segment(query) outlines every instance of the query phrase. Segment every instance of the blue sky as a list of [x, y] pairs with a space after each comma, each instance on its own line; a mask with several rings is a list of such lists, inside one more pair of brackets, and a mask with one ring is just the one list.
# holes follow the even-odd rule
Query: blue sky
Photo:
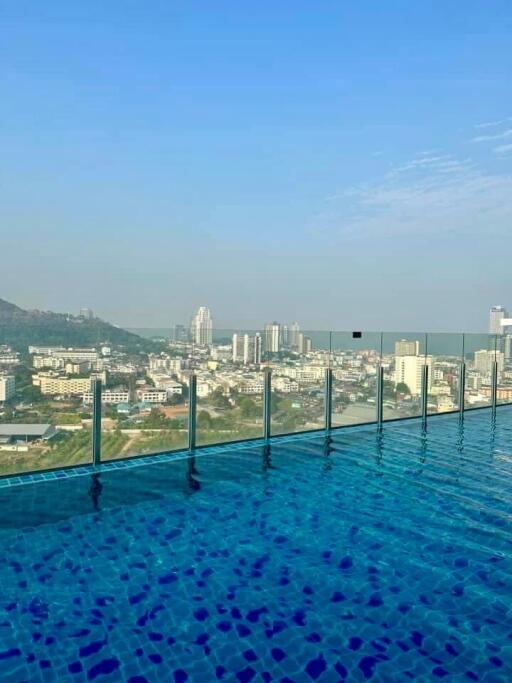
[[124, 325], [158, 327], [185, 320], [198, 305], [209, 304], [218, 327], [258, 325], [270, 319], [300, 320], [305, 327], [326, 329], [481, 330], [487, 326], [487, 307], [496, 302], [512, 307], [512, 49], [512, 4], [507, 1], [397, 1], [167, 2], [32, 2], [0, 0], [0, 230], [2, 258], [1, 296], [24, 306], [73, 311], [88, 305], [101, 316]]

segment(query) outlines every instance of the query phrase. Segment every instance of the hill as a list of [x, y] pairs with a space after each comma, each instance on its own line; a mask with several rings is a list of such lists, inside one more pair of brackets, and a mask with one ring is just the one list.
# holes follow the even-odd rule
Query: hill
[[17, 350], [25, 351], [30, 344], [39, 345], [59, 345], [70, 347], [107, 345], [120, 346], [129, 352], [148, 351], [155, 351], [155, 344], [149, 340], [108, 323], [98, 318], [87, 319], [80, 317], [46, 311], [30, 310], [25, 310], [0, 298], [0, 344], [7, 344]]

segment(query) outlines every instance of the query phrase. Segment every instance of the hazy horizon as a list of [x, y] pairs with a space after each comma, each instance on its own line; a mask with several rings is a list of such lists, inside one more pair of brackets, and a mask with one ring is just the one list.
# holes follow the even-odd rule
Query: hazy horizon
[[298, 321], [303, 329], [487, 331], [489, 306], [499, 304], [512, 309], [510, 254], [512, 246], [512, 5], [506, 1], [394, 4], [286, 1], [279, 3], [135, 3], [29, 2], [2, 4], [3, 39], [0, 48], [0, 139], [2, 146], [0, 194], [1, 297], [22, 307], [75, 313], [87, 306], [103, 319], [128, 328], [168, 328], [173, 322], [186, 324], [199, 305], [209, 305], [217, 328], [252, 328], [273, 320]]

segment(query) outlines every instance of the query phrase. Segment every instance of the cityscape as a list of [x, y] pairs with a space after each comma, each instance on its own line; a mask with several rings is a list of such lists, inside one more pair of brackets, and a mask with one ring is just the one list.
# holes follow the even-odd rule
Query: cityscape
[[[466, 408], [488, 406], [491, 400], [493, 363], [497, 365], [497, 401], [502, 403], [512, 401], [512, 321], [503, 305], [490, 308], [489, 335], [441, 335], [304, 331], [296, 320], [289, 323], [272, 321], [258, 331], [216, 329], [210, 308], [201, 305], [188, 324], [173, 324], [167, 338], [154, 339], [154, 351], [135, 351], [107, 342], [86, 348], [29, 344], [25, 349], [6, 344], [0, 347], [0, 472], [86, 462], [90, 455], [94, 379], [102, 380], [103, 456], [109, 459], [186, 447], [187, 440], [188, 398], [191, 373], [197, 377], [198, 445], [261, 436], [264, 369], [272, 370], [272, 434], [317, 430], [324, 425], [326, 368], [333, 370], [332, 426], [367, 423], [375, 420], [378, 369], [383, 368], [383, 400], [384, 420], [420, 415], [423, 366], [428, 366], [428, 413], [445, 413], [459, 409], [461, 354], [466, 362], [464, 402]], [[93, 310], [82, 308], [77, 320], [95, 320]]]
[[512, 683], [512, 304], [510, 278], [512, 199], [512, 2], [296, 2], [83, 2], [26, 0], [2, 3], [0, 241], [0, 683], [373, 683], [446, 682]]

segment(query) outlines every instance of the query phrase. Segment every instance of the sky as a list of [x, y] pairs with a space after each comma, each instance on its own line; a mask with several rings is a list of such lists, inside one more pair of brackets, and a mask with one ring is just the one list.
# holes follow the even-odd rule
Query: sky
[[204, 1], [116, 0], [87, 2], [0, 0], [0, 297], [26, 307], [76, 313], [87, 306], [102, 318], [130, 327], [164, 327], [187, 320], [199, 305], [209, 305], [217, 328], [255, 327], [272, 320], [297, 320], [308, 329], [486, 331], [490, 305], [512, 306], [512, 5], [509, 0], [357, 0]]

